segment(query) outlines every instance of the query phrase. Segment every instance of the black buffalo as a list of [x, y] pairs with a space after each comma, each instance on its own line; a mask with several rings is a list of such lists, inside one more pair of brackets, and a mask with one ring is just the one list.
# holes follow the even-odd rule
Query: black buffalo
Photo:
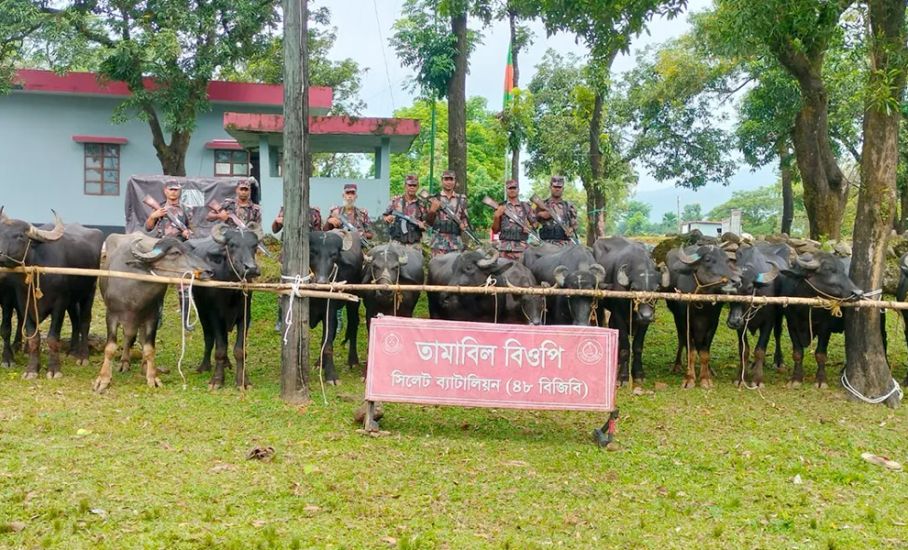
[[[593, 251], [596, 261], [605, 269], [605, 284], [614, 290], [653, 292], [660, 290], [660, 274], [646, 247], [642, 244], [622, 237], [599, 238], [593, 245]], [[628, 363], [631, 352], [630, 334], [633, 334], [633, 356], [631, 373], [635, 385], [641, 385], [645, 377], [642, 360], [643, 347], [647, 331], [655, 316], [654, 304], [650, 302], [618, 298], [608, 298], [603, 300], [600, 311], [606, 308], [609, 312], [609, 327], [619, 330], [619, 364], [618, 381], [620, 385], [624, 385], [629, 381]]]
[[[790, 268], [782, 271], [781, 295], [785, 296], [811, 298], [821, 297], [836, 300], [852, 300], [861, 298], [863, 293], [848, 276], [850, 258], [845, 258], [826, 252], [799, 255]], [[794, 366], [789, 386], [794, 387], [800, 386], [804, 379], [803, 360], [803, 350], [811, 345], [812, 337], [817, 337], [815, 356], [817, 365], [816, 384], [819, 388], [827, 387], [825, 368], [828, 344], [832, 333], [844, 332], [844, 322], [842, 316], [834, 316], [830, 310], [803, 305], [789, 305], [783, 310], [793, 348], [792, 357]]]
[[[34, 284], [28, 284], [24, 275], [12, 274], [7, 277], [12, 283], [17, 303], [25, 315], [24, 327], [29, 358], [24, 378], [29, 379], [37, 378], [40, 366], [40, 334], [38, 325], [50, 315], [51, 321], [47, 336], [48, 352], [47, 378], [62, 378], [59, 359], [60, 343], [59, 338], [65, 316], [68, 311], [73, 322], [73, 345], [71, 352], [82, 365], [88, 362], [88, 335], [97, 277], [47, 274], [33, 279]], [[0, 213], [0, 267], [31, 266], [98, 269], [104, 237], [101, 231], [76, 224], [65, 225], [57, 216], [52, 229], [39, 229], [24, 221], [11, 219]]]
[[[507, 261], [499, 262], [498, 251], [468, 250], [461, 252], [453, 252], [433, 257], [428, 264], [428, 284], [436, 286], [461, 286], [465, 287], [494, 286], [497, 277], [512, 267], [513, 262]], [[496, 303], [495, 296], [487, 294], [460, 294], [452, 292], [427, 292], [430, 318], [460, 321], [478, 321], [489, 322], [494, 321]]]
[[[142, 343], [143, 367], [148, 387], [161, 387], [155, 362], [155, 344], [160, 309], [167, 289], [167, 284], [149, 282], [113, 277], [104, 277], [100, 282], [101, 295], [106, 307], [107, 338], [101, 370], [93, 384], [94, 391], [102, 393], [110, 386], [112, 377], [111, 363], [117, 350], [117, 332], [119, 327], [123, 328], [124, 342], [119, 371], [123, 372], [128, 369], [130, 350], [138, 335]], [[126, 235], [111, 234], [104, 242], [105, 257], [102, 261], [102, 268], [130, 273], [179, 277], [187, 273], [193, 273], [204, 279], [210, 277], [211, 273], [206, 263], [192, 254], [184, 243], [174, 238], [156, 239], [140, 233]]]
[[[309, 233], [310, 269], [314, 277], [314, 283], [323, 283], [361, 280], [363, 261], [363, 254], [359, 233], [335, 230], [330, 232], [313, 231]], [[320, 364], [328, 384], [339, 384], [339, 379], [335, 369], [333, 345], [337, 330], [337, 313], [342, 307], [346, 307], [347, 325], [345, 340], [348, 344], [348, 366], [355, 366], [359, 364], [358, 354], [356, 349], [357, 331], [359, 323], [359, 303], [319, 298], [309, 298], [309, 318], [310, 328], [316, 327], [319, 323], [323, 323], [323, 336], [321, 341]]]
[[[767, 346], [771, 334], [775, 335], [774, 367], [778, 369], [782, 366], [782, 354], [780, 342], [783, 317], [780, 305], [774, 304], [752, 305], [736, 302], [730, 304], [727, 325], [737, 331], [738, 337], [739, 360], [741, 368], [736, 384], [743, 382], [759, 387], [763, 387], [763, 370]], [[777, 297], [781, 294], [781, 280], [778, 276], [781, 270], [789, 268], [790, 247], [785, 243], [773, 244], [763, 243], [753, 246], [740, 247], [736, 252], [736, 266], [741, 274], [741, 285], [738, 293], [743, 296]], [[751, 363], [747, 332], [758, 335]]]
[[[227, 353], [228, 337], [235, 329], [237, 334], [233, 352], [236, 365], [235, 380], [237, 388], [246, 388], [250, 386], [245, 366], [246, 350], [246, 338], [251, 318], [252, 293], [240, 290], [206, 287], [196, 287], [193, 291], [193, 298], [197, 308], [204, 335], [205, 347], [202, 360], [197, 370], [203, 372], [211, 369], [210, 354], [214, 347], [215, 364], [208, 387], [215, 389], [223, 386], [225, 367], [230, 367]], [[248, 281], [258, 276], [260, 272], [255, 255], [263, 233], [257, 223], [250, 223], [246, 229], [220, 224], [213, 227], [209, 238], [187, 240], [187, 245], [193, 253], [211, 266], [214, 280], [231, 282]]]
[[[586, 246], [570, 244], [563, 246], [544, 244], [537, 247], [529, 247], [524, 254], [522, 261], [530, 270], [538, 282], [561, 288], [590, 290], [604, 288], [605, 270], [601, 265], [597, 264], [591, 251]], [[547, 324], [564, 325], [579, 325], [583, 326], [593, 324], [597, 310], [595, 298], [588, 296], [569, 296], [557, 295], [547, 297]]]
[[[666, 269], [661, 283], [670, 290], [688, 294], [735, 294], [740, 284], [740, 276], [726, 250], [716, 245], [696, 245], [681, 249], [673, 249], [666, 255]], [[709, 365], [711, 344], [718, 325], [722, 303], [698, 302], [683, 302], [675, 300], [667, 300], [667, 306], [673, 315], [677, 332], [678, 344], [674, 365], [675, 369], [680, 369], [682, 349], [687, 349], [687, 364], [682, 387], [691, 389], [696, 383], [695, 363], [699, 354], [700, 369], [699, 378], [701, 387], [708, 388], [713, 386]]]
[[[367, 284], [412, 285], [422, 284], [424, 280], [423, 255], [418, 249], [394, 243], [389, 243], [375, 246], [364, 256], [362, 282]], [[367, 328], [373, 318], [379, 314], [411, 317], [421, 291], [408, 291], [374, 290], [361, 293], [365, 307]]]
[[[537, 294], [500, 294], [496, 297], [498, 310], [497, 321], [504, 323], [530, 325], [544, 325], [546, 314], [546, 301], [545, 296]], [[538, 284], [531, 271], [525, 265], [512, 261], [512, 265], [496, 278], [496, 287], [549, 287], [548, 283]], [[498, 258], [498, 263], [503, 264], [511, 261]]]

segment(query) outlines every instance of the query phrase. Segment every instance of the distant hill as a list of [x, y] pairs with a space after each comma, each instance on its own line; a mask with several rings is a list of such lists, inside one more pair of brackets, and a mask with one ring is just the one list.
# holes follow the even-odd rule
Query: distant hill
[[699, 203], [704, 214], [730, 199], [734, 191], [741, 190], [752, 190], [773, 183], [776, 178], [774, 171], [771, 167], [765, 167], [755, 172], [751, 172], [745, 168], [734, 175], [729, 186], [710, 185], [695, 191], [681, 187], [668, 187], [657, 189], [637, 191], [632, 198], [650, 205], [650, 222], [660, 222], [665, 212], [677, 212], [679, 196], [681, 209], [687, 204]]

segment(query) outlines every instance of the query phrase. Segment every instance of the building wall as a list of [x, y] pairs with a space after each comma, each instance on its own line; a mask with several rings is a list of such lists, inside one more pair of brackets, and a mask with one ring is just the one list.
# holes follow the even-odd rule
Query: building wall
[[[389, 194], [390, 170], [390, 142], [386, 137], [375, 151], [376, 158], [374, 178], [362, 179], [352, 179], [317, 177], [310, 178], [310, 205], [318, 207], [321, 211], [324, 220], [327, 216], [330, 208], [342, 203], [343, 185], [349, 182], [357, 183], [357, 205], [368, 210], [369, 215], [373, 219], [383, 212], [390, 201]], [[268, 146], [267, 136], [263, 136], [260, 141], [259, 154], [260, 153], [262, 201], [263, 218], [268, 226], [279, 210], [283, 201], [283, 179], [278, 176], [277, 167], [278, 159], [270, 158], [276, 149]]]
[[[56, 210], [65, 222], [79, 222], [87, 225], [120, 227], [124, 225], [124, 190], [126, 181], [132, 174], [161, 174], [161, 168], [152, 145], [150, 130], [146, 122], [131, 120], [124, 124], [113, 124], [110, 117], [122, 98], [109, 98], [15, 92], [0, 99], [0, 160], [4, 181], [0, 188], [0, 202], [9, 216], [37, 223], [49, 221], [51, 217], [50, 209]], [[73, 142], [72, 135], [124, 136], [129, 142], [120, 146], [120, 194], [116, 196], [85, 195], [84, 190], [84, 144]], [[205, 142], [215, 139], [232, 139], [223, 128], [224, 111], [280, 113], [280, 108], [225, 104], [214, 104], [210, 111], [200, 114], [187, 153], [186, 164], [187, 176], [212, 176], [214, 172], [214, 152], [205, 148]]]

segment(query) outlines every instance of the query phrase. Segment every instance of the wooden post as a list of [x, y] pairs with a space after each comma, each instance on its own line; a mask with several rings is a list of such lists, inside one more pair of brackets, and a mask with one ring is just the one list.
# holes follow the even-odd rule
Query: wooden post
[[[284, 73], [283, 186], [284, 216], [282, 274], [290, 276], [309, 274], [309, 181], [307, 172], [308, 146], [308, 56], [306, 36], [308, 15], [307, 0], [282, 0], [284, 16]], [[287, 306], [293, 317], [287, 327], [286, 340], [281, 352], [281, 398], [288, 403], [304, 403], [309, 401], [308, 373], [309, 323], [308, 299], [292, 296], [287, 298]]]

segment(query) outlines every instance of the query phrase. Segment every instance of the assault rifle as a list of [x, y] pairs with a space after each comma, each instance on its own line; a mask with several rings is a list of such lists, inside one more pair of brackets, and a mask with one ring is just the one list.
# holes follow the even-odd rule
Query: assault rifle
[[[175, 215], [171, 212], [169, 206], [164, 208], [165, 210], [165, 214], [174, 226], [181, 231], [187, 231], [191, 234], [191, 230]], [[156, 199], [150, 195], [146, 195], [143, 200], [143, 203], [155, 210], [162, 208], [161, 204]]]
[[[503, 214], [514, 223], [520, 226], [523, 230], [529, 234], [530, 238], [538, 242], [542, 242], [539, 235], [529, 224], [526, 220], [522, 220], [506, 209]], [[482, 203], [496, 211], [499, 208], [500, 204], [490, 197], [487, 196], [482, 199]]]
[[[457, 223], [458, 217], [450, 208], [446, 202], [439, 200], [440, 208], [450, 220]], [[483, 244], [481, 240], [476, 236], [472, 229], [468, 219], [467, 221], [467, 227], [463, 231], [466, 235], [470, 237], [477, 245], [482, 246]], [[431, 200], [427, 192], [424, 188], [419, 195], [425, 202]]]
[[372, 246], [371, 242], [363, 236], [362, 232], [360, 231], [347, 220], [341, 208], [338, 210], [337, 215], [343, 226], [347, 231], [359, 233], [360, 235], [361, 246], [365, 249], [371, 248]]
[[554, 221], [560, 226], [573, 243], [579, 244], [579, 240], [571, 227], [569, 227], [563, 219], [554, 209], [550, 209], [535, 193], [529, 200], [540, 209], [549, 213]]
[[[244, 230], [248, 230], [248, 226], [233, 212], [227, 211], [228, 217], [237, 227]], [[222, 212], [223, 208], [218, 201], [214, 199], [206, 205], [209, 209], [216, 213]], [[273, 259], [273, 255], [266, 249], [261, 242], [257, 246], [260, 251], [268, 257]]]

